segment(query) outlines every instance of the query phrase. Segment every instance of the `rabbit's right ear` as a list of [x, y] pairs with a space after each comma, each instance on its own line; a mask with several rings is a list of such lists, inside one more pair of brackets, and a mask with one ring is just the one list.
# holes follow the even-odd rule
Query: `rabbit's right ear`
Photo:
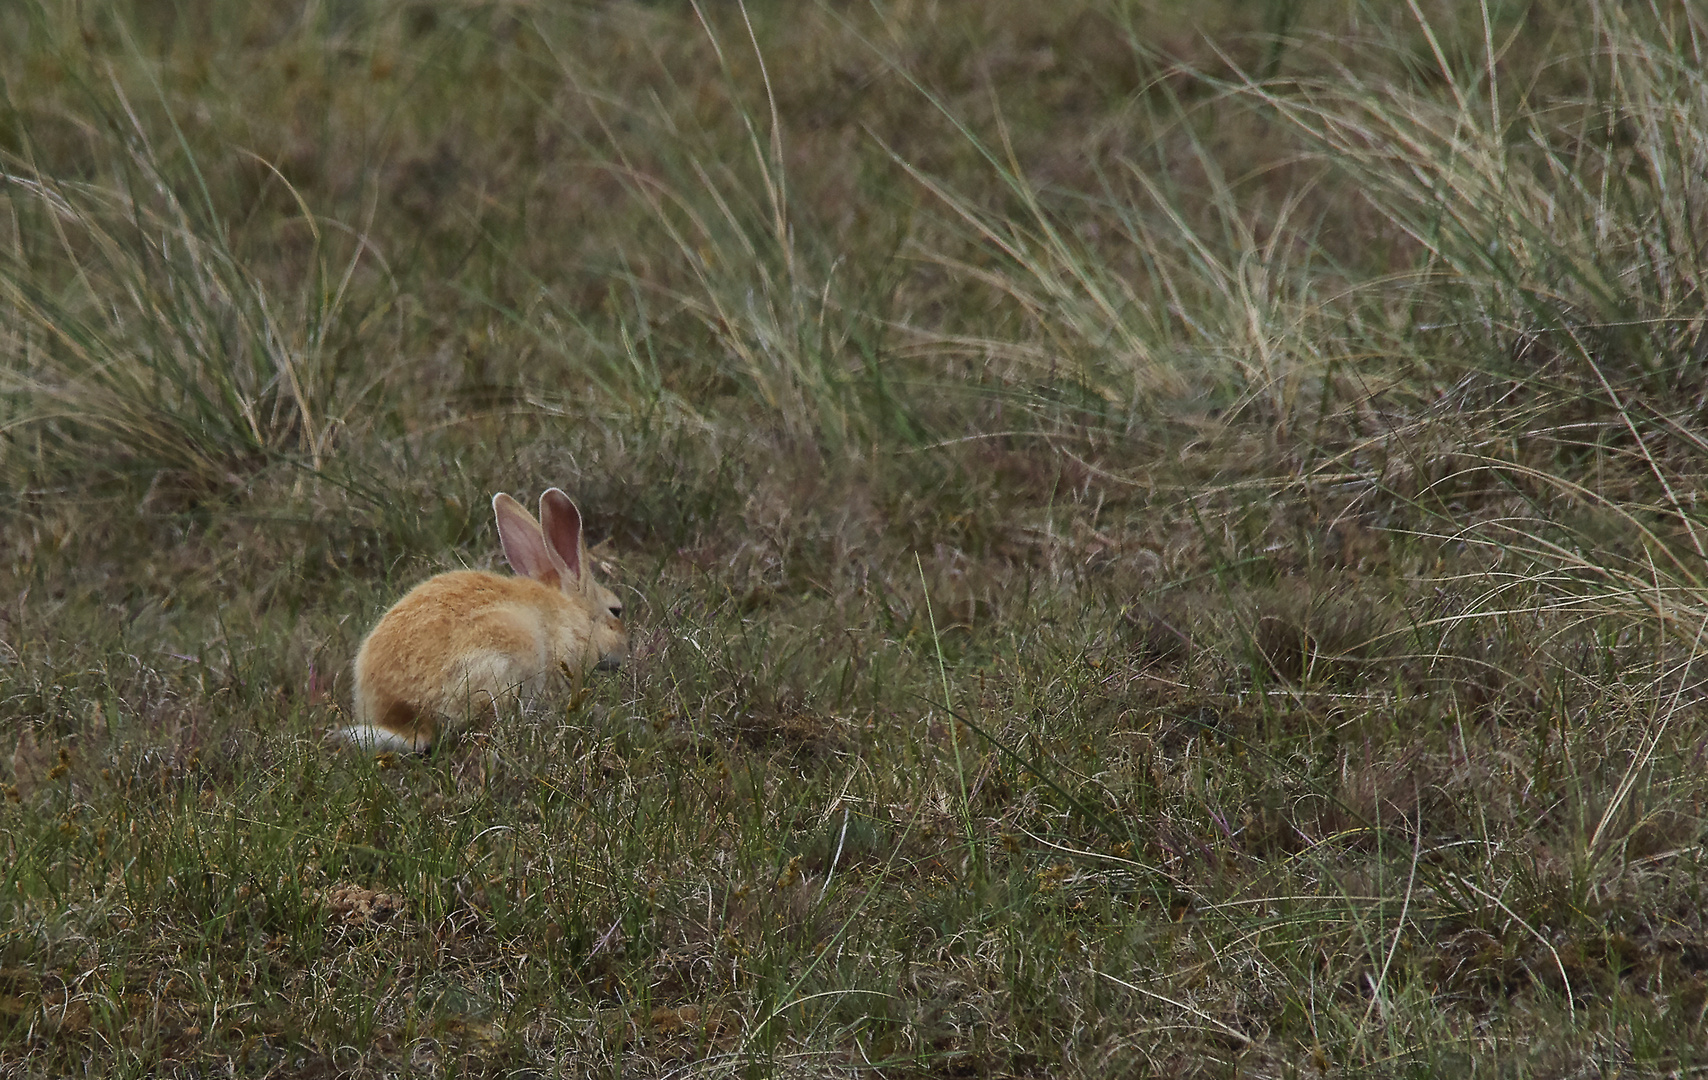
[[586, 561], [581, 514], [571, 499], [560, 489], [552, 487], [541, 495], [541, 529], [548, 551], [559, 571], [571, 581], [579, 581], [583, 577]]
[[549, 553], [539, 525], [531, 514], [513, 498], [502, 492], [493, 497], [493, 508], [501, 543], [508, 562], [517, 574], [555, 585], [560, 574]]

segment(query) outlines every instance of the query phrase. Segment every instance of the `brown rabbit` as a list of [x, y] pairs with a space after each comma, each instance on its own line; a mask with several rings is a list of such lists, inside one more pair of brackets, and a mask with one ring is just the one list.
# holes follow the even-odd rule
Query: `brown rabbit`
[[502, 547], [516, 577], [472, 570], [443, 573], [421, 583], [385, 613], [361, 645], [354, 664], [354, 724], [333, 733], [332, 739], [371, 750], [424, 751], [443, 735], [464, 726], [475, 711], [517, 699], [524, 685], [561, 670], [579, 686], [582, 675], [595, 668], [615, 669], [627, 658], [627, 640], [619, 598], [593, 579], [578, 509], [564, 492], [554, 487], [541, 496], [539, 521], [507, 493], [494, 495], [493, 506]]

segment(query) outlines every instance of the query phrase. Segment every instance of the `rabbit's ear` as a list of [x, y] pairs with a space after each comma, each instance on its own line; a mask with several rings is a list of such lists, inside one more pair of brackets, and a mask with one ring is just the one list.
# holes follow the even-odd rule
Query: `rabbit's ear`
[[542, 494], [540, 504], [542, 530], [548, 551], [561, 573], [570, 581], [581, 581], [586, 564], [585, 549], [582, 532], [582, 520], [579, 510], [563, 491], [554, 487]]
[[540, 526], [526, 509], [508, 494], [498, 492], [493, 499], [493, 508], [503, 550], [512, 569], [519, 575], [555, 584], [558, 572], [545, 543]]

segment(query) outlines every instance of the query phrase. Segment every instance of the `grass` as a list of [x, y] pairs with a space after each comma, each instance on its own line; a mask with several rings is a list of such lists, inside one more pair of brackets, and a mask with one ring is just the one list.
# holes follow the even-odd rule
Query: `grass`
[[[1686, 1076], [1708, 1065], [1708, 928], [1703, 925], [1705, 552], [1702, 249], [1708, 23], [1685, 5], [1276, 3], [736, 5], [121, 4], [98, 12], [44, 1], [0, 9], [0, 751], [0, 1069], [11, 1075]], [[320, 745], [348, 705], [350, 658], [384, 608], [430, 572], [499, 562], [486, 507], [496, 489], [527, 498], [553, 483], [575, 493], [632, 622], [634, 660], [580, 701], [563, 688], [425, 758], [363, 758]]]

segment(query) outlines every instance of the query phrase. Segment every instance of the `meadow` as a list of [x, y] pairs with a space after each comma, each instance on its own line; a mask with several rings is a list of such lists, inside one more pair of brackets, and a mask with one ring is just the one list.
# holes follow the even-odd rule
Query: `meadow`
[[[1695, 4], [1601, 0], [927, 0], [504, 2], [385, 0], [10, 0], [0, 12], [0, 1074], [11, 1076], [1687, 1077], [1708, 1072], [1708, 696], [1708, 189], [1708, 16]], [[369, 756], [322, 745], [349, 710], [351, 658], [381, 611], [432, 572], [502, 566], [489, 500], [560, 486], [576, 497], [631, 629], [631, 662], [578, 695], [558, 685], [427, 756]]]

